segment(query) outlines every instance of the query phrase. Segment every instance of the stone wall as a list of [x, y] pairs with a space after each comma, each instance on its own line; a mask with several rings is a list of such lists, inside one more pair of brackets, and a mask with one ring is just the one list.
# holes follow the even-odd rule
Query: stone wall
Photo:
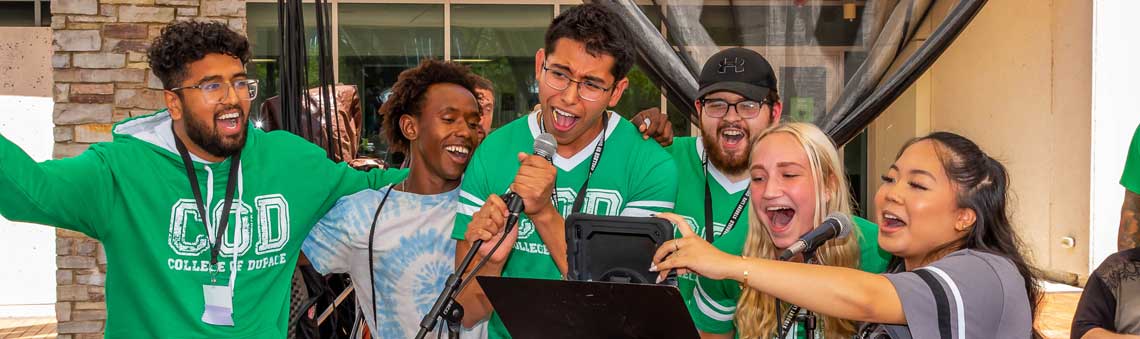
[[[84, 151], [92, 143], [111, 141], [111, 129], [113, 124], [126, 118], [150, 113], [163, 107], [161, 82], [149, 71], [145, 50], [166, 24], [181, 20], [220, 21], [241, 32], [245, 31], [245, 2], [236, 0], [51, 0], [53, 38], [54, 98], [54, 158], [72, 157]], [[76, 232], [57, 230], [57, 313], [59, 338], [101, 338], [106, 317], [103, 287], [107, 268], [102, 246], [96, 241]]]

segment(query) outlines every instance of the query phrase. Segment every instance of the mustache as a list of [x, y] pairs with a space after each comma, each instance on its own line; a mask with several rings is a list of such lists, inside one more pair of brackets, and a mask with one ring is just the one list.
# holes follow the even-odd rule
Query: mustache
[[747, 125], [746, 127], [743, 122], [737, 122], [731, 123], [723, 121], [717, 125], [716, 131], [718, 132], [728, 128], [735, 128], [740, 129], [748, 133]]
[[226, 114], [226, 112], [233, 111], [235, 110], [239, 112], [239, 117], [248, 115], [248, 112], [242, 109], [240, 105], [226, 105], [215, 110], [214, 115], [215, 119], [220, 116]]

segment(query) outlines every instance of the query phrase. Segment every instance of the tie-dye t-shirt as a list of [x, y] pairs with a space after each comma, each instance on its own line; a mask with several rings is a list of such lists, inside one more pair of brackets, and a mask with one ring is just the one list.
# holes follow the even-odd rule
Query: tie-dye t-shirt
[[[377, 219], [373, 247], [373, 268], [369, 269], [368, 236], [374, 215], [388, 188], [377, 190], [366, 190], [340, 199], [332, 210], [318, 222], [301, 248], [315, 268], [322, 273], [350, 273], [356, 291], [370, 291], [371, 278], [375, 278], [376, 313], [377, 321], [371, 312], [364, 312], [374, 338], [413, 338], [419, 329], [419, 323], [429, 310], [454, 267], [455, 242], [450, 237], [457, 209], [459, 189], [437, 195], [422, 195], [392, 190]], [[355, 293], [357, 303], [367, 309], [372, 303], [372, 293]], [[481, 333], [464, 332], [464, 337], [484, 337]]]

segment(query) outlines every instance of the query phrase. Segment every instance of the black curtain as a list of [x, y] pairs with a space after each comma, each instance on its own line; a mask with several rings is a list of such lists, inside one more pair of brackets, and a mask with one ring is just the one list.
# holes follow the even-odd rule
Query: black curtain
[[[696, 75], [707, 57], [725, 47], [744, 47], [756, 50], [766, 57], [776, 70], [784, 109], [783, 120], [813, 122], [829, 134], [838, 145], [844, 145], [865, 128], [930, 66], [981, 9], [986, 0], [878, 0], [856, 1], [789, 0], [784, 3], [736, 4], [731, 0], [724, 4], [705, 5], [704, 1], [686, 0], [655, 0], [652, 6], [639, 6], [632, 0], [586, 0], [606, 5], [619, 12], [625, 26], [639, 38], [635, 42], [640, 65], [663, 90], [670, 103], [695, 120], [695, 112], [691, 104], [695, 100]], [[646, 10], [660, 11], [664, 18], [662, 27], [655, 27], [645, 14]], [[934, 18], [931, 11], [948, 9], [944, 17]], [[935, 28], [927, 35], [921, 32], [924, 25]]]

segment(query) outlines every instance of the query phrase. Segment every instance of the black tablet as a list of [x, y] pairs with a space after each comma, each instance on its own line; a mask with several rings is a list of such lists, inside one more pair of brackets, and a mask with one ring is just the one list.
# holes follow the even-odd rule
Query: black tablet
[[[567, 253], [569, 269], [567, 275], [567, 280], [654, 284], [658, 273], [648, 271], [657, 248], [666, 241], [673, 239], [675, 227], [668, 220], [651, 217], [602, 216], [576, 213], [566, 219], [566, 229]], [[663, 283], [674, 284], [673, 278]]]

